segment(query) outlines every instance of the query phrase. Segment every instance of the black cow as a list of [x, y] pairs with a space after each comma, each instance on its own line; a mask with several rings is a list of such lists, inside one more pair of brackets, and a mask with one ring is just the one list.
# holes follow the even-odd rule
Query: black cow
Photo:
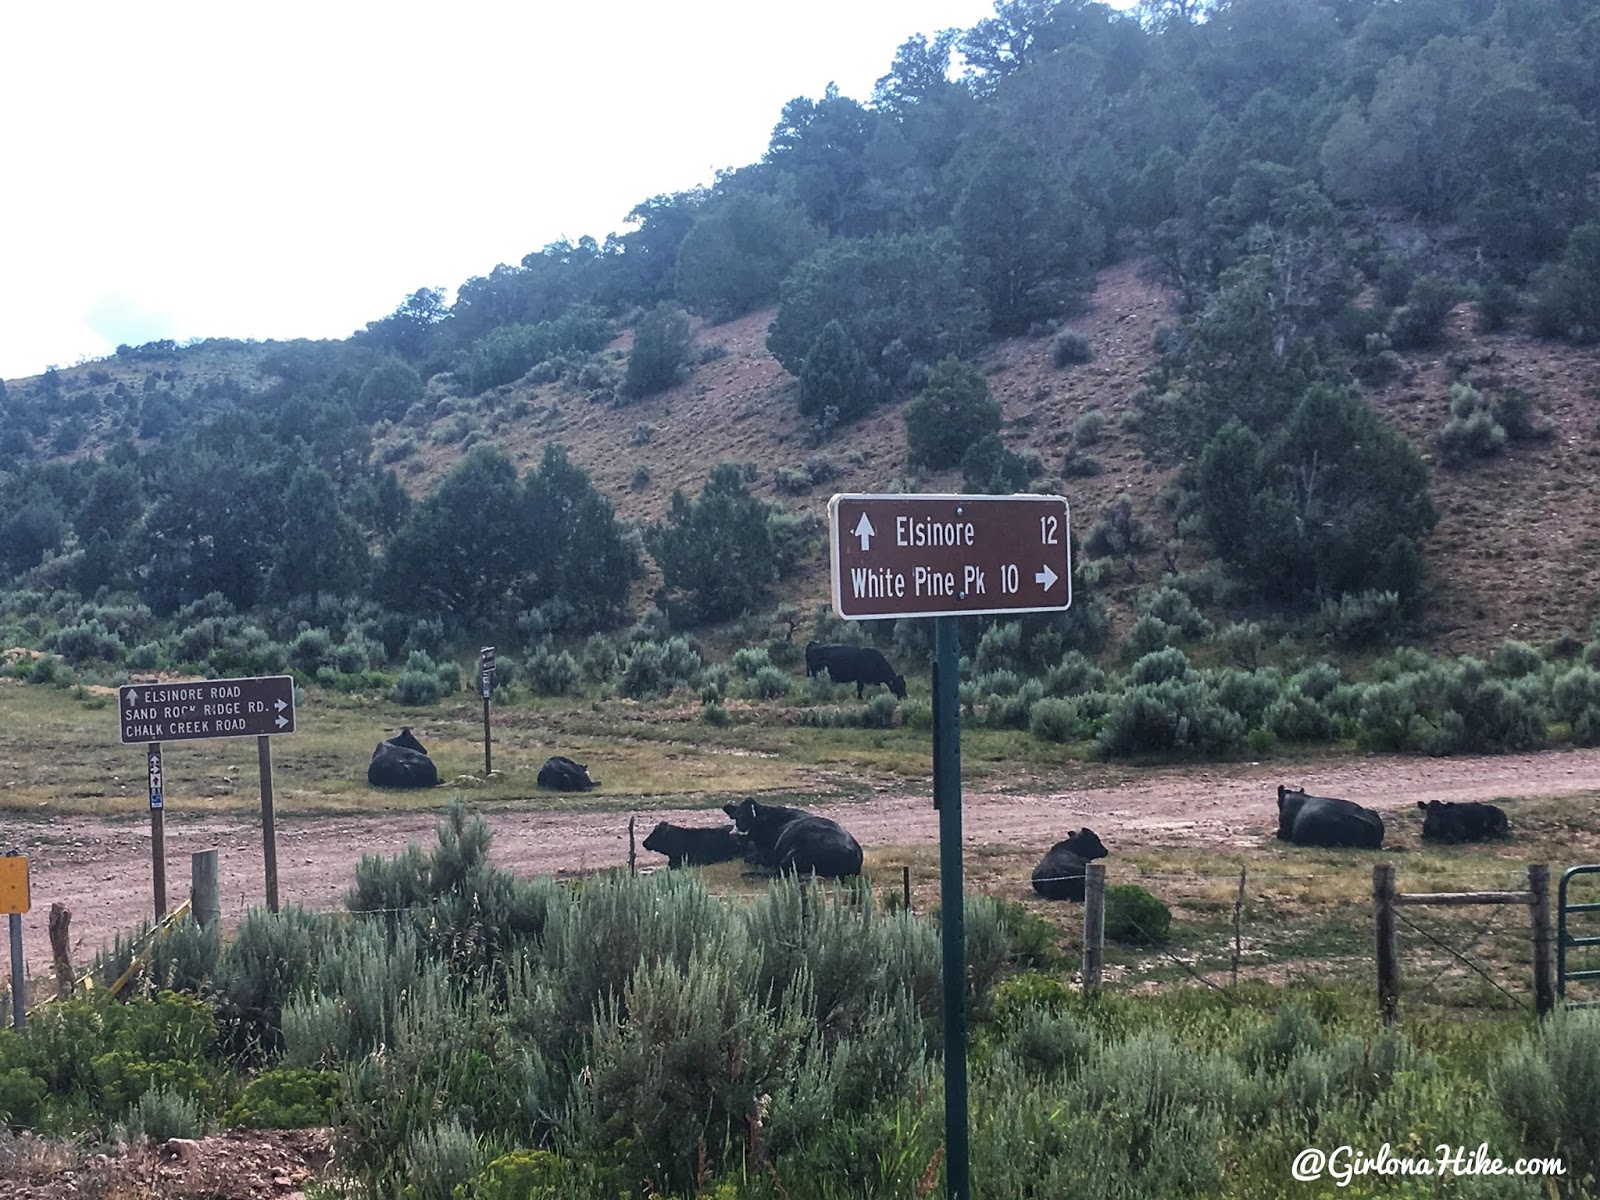
[[1384, 834], [1384, 822], [1377, 812], [1348, 800], [1308, 795], [1304, 790], [1293, 790], [1278, 785], [1279, 826], [1277, 837], [1297, 845], [1331, 848], [1381, 848]]
[[1418, 801], [1416, 806], [1424, 812], [1422, 838], [1427, 841], [1454, 842], [1478, 841], [1508, 836], [1509, 832], [1507, 817], [1503, 810], [1494, 805], [1477, 802], [1462, 802]]
[[412, 734], [409, 727], [404, 727], [399, 734], [378, 744], [369, 763], [368, 780], [371, 786], [398, 788], [423, 788], [437, 786], [440, 782], [437, 769], [429, 757], [424, 746]]
[[1066, 839], [1055, 844], [1035, 868], [1032, 875], [1032, 885], [1036, 893], [1047, 899], [1083, 902], [1085, 890], [1085, 868], [1089, 861], [1106, 857], [1109, 852], [1094, 832], [1086, 827], [1069, 833]]
[[806, 645], [805, 655], [808, 678], [826, 669], [835, 683], [856, 683], [858, 699], [863, 697], [864, 685], [883, 684], [899, 699], [906, 699], [907, 691], [904, 677], [896, 673], [882, 653], [874, 648], [843, 644], [823, 644], [812, 641]]
[[600, 786], [600, 781], [589, 778], [586, 766], [563, 756], [552, 756], [541, 768], [537, 777], [537, 785], [545, 789], [571, 792], [588, 790]]
[[663, 821], [657, 824], [643, 843], [644, 849], [667, 856], [669, 869], [688, 865], [704, 865], [736, 860], [745, 857], [750, 842], [733, 826], [703, 827], [685, 827]]
[[782, 872], [794, 872], [841, 878], [859, 874], [863, 859], [862, 850], [854, 838], [836, 821], [797, 809], [776, 805], [766, 805], [747, 798], [738, 804], [725, 804], [724, 809], [741, 833], [747, 836], [759, 863]]

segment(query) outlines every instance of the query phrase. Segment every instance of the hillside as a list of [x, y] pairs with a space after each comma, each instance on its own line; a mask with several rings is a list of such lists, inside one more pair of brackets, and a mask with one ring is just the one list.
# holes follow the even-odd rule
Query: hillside
[[[1471, 305], [1462, 303], [1451, 314], [1443, 346], [1404, 355], [1396, 378], [1366, 393], [1383, 419], [1404, 433], [1432, 465], [1430, 488], [1441, 519], [1426, 543], [1429, 647], [1445, 654], [1492, 647], [1507, 638], [1547, 641], [1563, 632], [1583, 633], [1600, 613], [1600, 513], [1590, 499], [1600, 481], [1600, 351], [1540, 341], [1517, 331], [1479, 333]], [[795, 512], [824, 516], [833, 491], [875, 491], [910, 486], [923, 491], [960, 491], [960, 472], [909, 477], [902, 404], [889, 405], [818, 446], [811, 443], [795, 404], [796, 383], [767, 352], [764, 339], [775, 310], [764, 309], [721, 324], [696, 323], [694, 343], [723, 351], [664, 393], [630, 405], [594, 402], [562, 383], [504, 385], [473, 399], [454, 395], [450, 376], [437, 377], [407, 420], [374, 427], [374, 457], [393, 462], [407, 490], [418, 499], [430, 493], [470, 446], [491, 439], [524, 466], [536, 463], [546, 442], [562, 443], [626, 520], [642, 523], [659, 519], [674, 488], [697, 494], [714, 462], [733, 460], [753, 465], [751, 490]], [[1142, 377], [1154, 364], [1153, 335], [1159, 324], [1177, 320], [1176, 298], [1128, 261], [1101, 271], [1086, 313], [1065, 323], [1088, 339], [1094, 360], [1062, 369], [1051, 365], [1049, 338], [1014, 338], [996, 343], [978, 361], [1003, 409], [1008, 447], [1038, 456], [1046, 472], [1038, 486], [1067, 494], [1080, 539], [1121, 495], [1157, 532], [1155, 550], [1106, 574], [1099, 594], [1123, 625], [1139, 590], [1159, 581], [1173, 561], [1185, 570], [1203, 564], [1199, 546], [1172, 543], [1173, 523], [1157, 497], [1174, 470], [1152, 466], [1122, 422]], [[96, 456], [136, 429], [125, 398], [158, 390], [172, 394], [190, 422], [271, 385], [286, 353], [320, 345], [223, 342], [188, 348], [158, 362], [111, 359], [59, 371], [63, 402], [92, 412], [81, 443], [61, 458]], [[1462, 379], [1491, 398], [1519, 388], [1556, 428], [1548, 441], [1512, 442], [1492, 460], [1459, 467], [1443, 466], [1433, 440], [1448, 415], [1447, 388]], [[1097, 476], [1061, 479], [1073, 421], [1093, 408], [1108, 418], [1092, 453], [1104, 469]], [[781, 596], [809, 609], [827, 600], [826, 562], [820, 555], [782, 585]], [[830, 465], [833, 478], [798, 491], [779, 486], [778, 471], [820, 460]], [[632, 336], [626, 330], [607, 353], [620, 361]]]
[[[1446, 344], [1431, 351], [1405, 354], [1396, 379], [1367, 393], [1382, 417], [1404, 433], [1432, 465], [1431, 488], [1441, 519], [1426, 544], [1431, 648], [1450, 654], [1491, 647], [1508, 638], [1546, 641], [1565, 631], [1583, 634], [1600, 613], [1600, 512], [1589, 500], [1600, 481], [1600, 351], [1540, 341], [1515, 331], [1478, 333], [1471, 305], [1461, 304], [1450, 315]], [[874, 491], [900, 485], [906, 478], [903, 405], [889, 406], [821, 446], [811, 446], [794, 404], [795, 383], [764, 349], [770, 309], [722, 324], [698, 326], [695, 342], [723, 346], [727, 355], [697, 367], [685, 383], [646, 401], [623, 407], [588, 402], [558, 385], [510, 386], [482, 399], [486, 408], [502, 410], [524, 397], [539, 415], [501, 426], [493, 437], [522, 463], [536, 462], [544, 442], [563, 442], [625, 517], [643, 522], [659, 518], [674, 487], [697, 493], [713, 463], [727, 459], [756, 464], [752, 491], [822, 518], [832, 491]], [[1114, 612], [1127, 613], [1134, 592], [1159, 580], [1167, 567], [1160, 547], [1173, 533], [1157, 497], [1173, 470], [1153, 467], [1121, 423], [1142, 376], [1156, 361], [1151, 338], [1158, 324], [1176, 319], [1176, 298], [1142, 276], [1140, 263], [1126, 262], [1100, 272], [1088, 313], [1066, 323], [1091, 342], [1093, 362], [1060, 370], [1051, 364], [1048, 337], [998, 342], [979, 362], [1003, 408], [1009, 447], [1039, 455], [1047, 473], [1040, 485], [1067, 494], [1080, 538], [1124, 494], [1158, 534], [1158, 549], [1138, 560], [1131, 575], [1118, 566], [1101, 585]], [[1520, 388], [1557, 427], [1550, 441], [1511, 444], [1494, 460], [1458, 468], [1442, 466], [1432, 440], [1448, 415], [1447, 387], [1461, 378], [1491, 396]], [[1101, 475], [1062, 481], [1061, 467], [1074, 419], [1094, 408], [1108, 417], [1093, 454], [1105, 467]], [[461, 456], [460, 443], [421, 450], [404, 474], [409, 490], [424, 495]], [[796, 497], [778, 488], [774, 472], [824, 457], [838, 472], [833, 480]], [[826, 562], [819, 558], [783, 590], [806, 607], [827, 600]], [[960, 491], [960, 473], [952, 470], [926, 478], [917, 490]], [[1185, 568], [1200, 564], [1199, 548], [1187, 545], [1177, 561]], [[425, 444], [441, 419], [406, 433]], [[640, 425], [652, 426], [650, 441], [637, 440]], [[642, 467], [649, 481], [636, 488], [633, 477]]]

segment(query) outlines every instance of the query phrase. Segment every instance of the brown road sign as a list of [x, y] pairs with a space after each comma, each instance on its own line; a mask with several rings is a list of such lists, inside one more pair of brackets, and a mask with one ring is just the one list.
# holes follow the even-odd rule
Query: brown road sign
[[988, 496], [840, 494], [829, 503], [832, 595], [835, 612], [846, 620], [953, 615], [1000, 614], [1066, 609], [1072, 600], [1067, 501], [1062, 496], [1034, 495]]
[[294, 680], [289, 676], [130, 684], [119, 688], [120, 741], [125, 744], [290, 734], [295, 731]]

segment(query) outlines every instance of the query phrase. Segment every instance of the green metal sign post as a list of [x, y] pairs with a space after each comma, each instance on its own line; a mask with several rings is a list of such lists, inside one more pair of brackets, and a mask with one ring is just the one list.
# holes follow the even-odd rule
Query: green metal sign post
[[944, 1074], [947, 1200], [969, 1200], [970, 1190], [968, 1131], [967, 1020], [965, 1001], [965, 935], [962, 842], [959, 703], [959, 639], [956, 617], [935, 618], [935, 656], [933, 676], [934, 758], [934, 804], [939, 813], [942, 964], [944, 1027]]
[[885, 495], [839, 494], [829, 504], [831, 582], [834, 611], [845, 621], [934, 617], [933, 708], [933, 799], [939, 813], [945, 1128], [946, 1200], [970, 1200], [965, 929], [960, 761], [958, 616], [965, 615], [1008, 615], [1066, 609], [1072, 600], [1068, 501], [1058, 496]]

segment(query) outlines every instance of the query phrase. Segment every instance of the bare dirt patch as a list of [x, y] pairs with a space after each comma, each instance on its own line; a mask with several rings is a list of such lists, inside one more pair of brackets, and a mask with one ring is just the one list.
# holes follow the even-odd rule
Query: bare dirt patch
[[327, 1130], [248, 1131], [236, 1130], [195, 1139], [178, 1139], [159, 1145], [144, 1141], [93, 1154], [74, 1145], [24, 1136], [11, 1140], [0, 1133], [0, 1181], [6, 1182], [5, 1194], [13, 1200], [72, 1200], [87, 1196], [112, 1200], [302, 1200], [305, 1185], [324, 1173], [331, 1159], [331, 1141]]
[[[1441, 759], [1361, 757], [1322, 761], [1310, 768], [1268, 763], [1146, 768], [1092, 766], [1065, 780], [1033, 779], [1012, 790], [969, 785], [963, 798], [964, 840], [973, 888], [1021, 900], [1029, 898], [1028, 873], [1043, 851], [1073, 828], [1088, 824], [1103, 837], [1116, 859], [1146, 849], [1192, 853], [1194, 861], [1227, 873], [1230, 855], [1273, 845], [1278, 782], [1352, 799], [1382, 810], [1391, 825], [1385, 847], [1416, 848], [1419, 800], [1521, 800], [1574, 796], [1587, 812], [1600, 792], [1600, 749], [1527, 755]], [[75, 962], [81, 967], [103, 946], [153, 913], [149, 823], [79, 816], [8, 820], [8, 838], [31, 857], [33, 909], [25, 918], [25, 955], [36, 993], [43, 990], [50, 959], [46, 923], [52, 901], [71, 908]], [[703, 812], [648, 806], [630, 812], [621, 796], [615, 811], [574, 811], [554, 799], [477, 805], [495, 831], [491, 859], [519, 875], [580, 875], [626, 866], [629, 816], [636, 817], [639, 842], [658, 819], [715, 825], [722, 817], [711, 799]], [[321, 910], [340, 906], [362, 855], [393, 856], [409, 843], [432, 844], [438, 811], [391, 811], [352, 817], [285, 817], [277, 825], [281, 902]], [[867, 850], [868, 868], [893, 883], [903, 863], [914, 867], [919, 894], [934, 896], [938, 817], [926, 792], [898, 783], [880, 787], [869, 798], [808, 804], [844, 822]], [[263, 844], [258, 820], [242, 815], [184, 815], [173, 811], [166, 824], [169, 902], [174, 906], [187, 895], [189, 854], [218, 849], [225, 922], [264, 902]], [[1559, 847], [1572, 863], [1596, 860], [1600, 845], [1576, 834]], [[639, 866], [654, 867], [663, 860], [640, 849]], [[1504, 853], [1528, 861], [1514, 839]]]

